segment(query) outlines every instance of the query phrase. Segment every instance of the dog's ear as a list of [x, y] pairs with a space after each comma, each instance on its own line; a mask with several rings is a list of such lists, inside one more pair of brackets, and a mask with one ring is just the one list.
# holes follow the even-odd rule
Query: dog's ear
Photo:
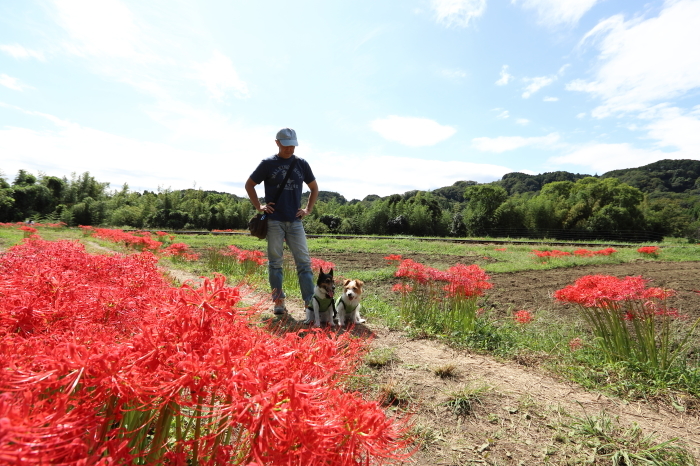
[[345, 279], [343, 285], [343, 286], [347, 286], [351, 281], [350, 279]]
[[355, 280], [358, 287], [363, 287], [364, 283], [363, 281], [359, 280]]
[[329, 275], [333, 275], [333, 269], [332, 267], [328, 273]]
[[320, 269], [320, 274], [324, 274], [322, 267]]

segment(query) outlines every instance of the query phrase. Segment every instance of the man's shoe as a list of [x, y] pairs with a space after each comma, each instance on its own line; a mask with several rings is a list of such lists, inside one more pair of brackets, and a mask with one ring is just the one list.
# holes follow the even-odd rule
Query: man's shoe
[[279, 299], [281, 300], [276, 300], [274, 306], [273, 311], [274, 315], [283, 315], [287, 313], [287, 311], [285, 305], [284, 299]]

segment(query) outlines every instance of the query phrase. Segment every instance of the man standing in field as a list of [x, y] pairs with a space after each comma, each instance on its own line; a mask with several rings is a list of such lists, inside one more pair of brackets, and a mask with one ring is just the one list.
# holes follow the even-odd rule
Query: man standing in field
[[[283, 286], [283, 250], [285, 240], [294, 257], [301, 292], [305, 305], [310, 304], [314, 293], [314, 282], [310, 256], [308, 250], [305, 231], [301, 219], [311, 213], [319, 192], [317, 183], [308, 162], [294, 155], [295, 148], [298, 144], [295, 130], [288, 128], [283, 128], [276, 135], [277, 154], [262, 160], [246, 182], [245, 188], [251, 202], [258, 211], [267, 213], [268, 223], [267, 241], [268, 245], [268, 262], [269, 278], [274, 304], [273, 313], [280, 316], [286, 313]], [[310, 194], [306, 208], [301, 209], [302, 182], [307, 184]], [[261, 205], [255, 187], [264, 180], [265, 204]], [[285, 186], [280, 186], [294, 158], [297, 162]], [[268, 201], [274, 198], [278, 188], [282, 190], [279, 200], [275, 203]]]

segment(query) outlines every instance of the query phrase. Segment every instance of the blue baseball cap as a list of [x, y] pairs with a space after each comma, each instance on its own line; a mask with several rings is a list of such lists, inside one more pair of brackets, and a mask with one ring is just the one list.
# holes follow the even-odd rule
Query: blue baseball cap
[[297, 136], [295, 130], [288, 128], [284, 128], [279, 130], [276, 136], [276, 138], [282, 146], [298, 146]]

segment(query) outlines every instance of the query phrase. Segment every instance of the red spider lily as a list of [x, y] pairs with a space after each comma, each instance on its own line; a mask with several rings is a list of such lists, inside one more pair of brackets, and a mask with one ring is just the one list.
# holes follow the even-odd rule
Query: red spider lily
[[0, 365], [0, 410], [0, 464], [188, 464], [278, 464], [341, 465], [379, 463], [407, 457], [406, 423], [387, 417], [377, 404], [341, 390], [345, 380], [354, 372], [367, 348], [360, 339], [324, 333], [271, 335], [248, 320], [256, 308], [240, 307], [240, 289], [227, 287], [223, 275], [205, 281], [201, 287], [170, 288], [158, 270], [156, 257], [150, 253], [102, 256], [87, 254], [79, 243], [35, 240], [13, 247], [0, 257]]
[[496, 248], [493, 250], [502, 252], [507, 250], [507, 248]]
[[614, 307], [616, 303], [634, 300], [646, 301], [652, 299], [664, 300], [674, 295], [675, 291], [659, 288], [646, 288], [647, 281], [640, 276], [621, 278], [603, 275], [589, 275], [580, 278], [575, 283], [555, 292], [554, 297], [560, 301], [578, 304], [584, 307]]
[[547, 250], [543, 251], [537, 250], [533, 250], [532, 253], [536, 255], [538, 257], [543, 258], [562, 257], [571, 255], [571, 253], [564, 251], [553, 249], [555, 250]]
[[400, 292], [398, 293], [406, 294], [412, 292], [414, 288], [409, 284], [398, 283], [393, 285], [392, 290], [394, 292]]
[[324, 269], [322, 270], [328, 271], [335, 268], [337, 266], [332, 262], [331, 262], [316, 258], [311, 258], [311, 265], [313, 270], [319, 270]]
[[233, 245], [228, 245], [228, 251], [221, 252], [224, 256], [228, 256], [235, 257], [238, 262], [244, 264], [242, 263], [249, 262], [258, 265], [264, 265], [265, 261], [263, 252], [258, 250], [247, 250], [241, 249]]
[[400, 261], [402, 260], [402, 256], [397, 254], [392, 254], [385, 257], [383, 258], [386, 260], [391, 262], [392, 261]]
[[591, 326], [596, 337], [596, 341], [610, 362], [633, 360], [664, 370], [668, 368], [682, 352], [700, 319], [692, 327], [686, 334], [677, 341], [671, 336], [677, 334], [678, 330], [671, 327], [671, 322], [679, 317], [678, 311], [667, 306], [665, 301], [676, 293], [672, 290], [655, 287], [646, 288], [647, 281], [640, 276], [621, 279], [616, 277], [601, 275], [590, 275], [578, 279], [575, 283], [555, 292], [554, 296], [557, 300], [579, 305], [583, 315]]
[[526, 310], [520, 310], [516, 312], [515, 311], [513, 316], [515, 321], [520, 324], [526, 324], [531, 322], [534, 318], [533, 314], [530, 311]]
[[485, 290], [490, 289], [493, 285], [488, 281], [490, 277], [477, 265], [469, 265], [457, 264], [447, 270], [441, 279], [449, 283], [443, 288], [448, 292], [448, 296], [458, 296], [469, 297], [482, 296]]
[[575, 337], [569, 341], [568, 345], [571, 351], [576, 351], [583, 347], [583, 342], [581, 338], [577, 337]]
[[660, 247], [656, 246], [644, 246], [646, 247], [641, 247], [637, 249], [637, 252], [644, 254], [656, 256], [660, 253]]
[[579, 249], [574, 251], [573, 254], [577, 256], [584, 257], [592, 257], [598, 255], [608, 256], [618, 251], [613, 248], [606, 248], [601, 250], [593, 251], [585, 249]]
[[198, 255], [190, 252], [190, 246], [184, 243], [173, 243], [166, 248], [162, 250], [163, 255], [167, 256], [171, 256], [183, 258], [190, 261], [199, 259]]

